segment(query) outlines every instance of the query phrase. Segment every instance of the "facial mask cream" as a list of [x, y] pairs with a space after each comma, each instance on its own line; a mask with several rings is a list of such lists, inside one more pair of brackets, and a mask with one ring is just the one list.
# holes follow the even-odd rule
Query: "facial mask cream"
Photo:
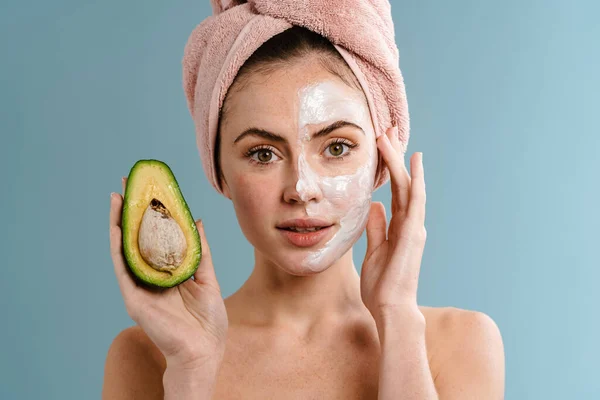
[[[341, 87], [333, 81], [323, 81], [303, 87], [299, 92], [299, 125], [298, 141], [301, 151], [298, 161], [299, 179], [295, 187], [304, 203], [308, 217], [321, 218], [330, 221], [339, 221], [340, 228], [329, 241], [320, 248], [308, 254], [304, 261], [305, 266], [312, 270], [320, 270], [323, 265], [329, 265], [344, 254], [360, 236], [366, 225], [371, 202], [375, 169], [377, 165], [375, 138], [368, 108], [361, 96], [350, 89]], [[369, 162], [358, 167], [347, 175], [336, 175], [328, 171], [317, 171], [311, 165], [305, 144], [310, 141], [309, 125], [318, 125], [335, 122], [339, 120], [345, 120], [354, 123], [363, 128], [366, 138], [361, 147], [366, 147]], [[321, 201], [308, 201], [316, 194], [322, 195]]]

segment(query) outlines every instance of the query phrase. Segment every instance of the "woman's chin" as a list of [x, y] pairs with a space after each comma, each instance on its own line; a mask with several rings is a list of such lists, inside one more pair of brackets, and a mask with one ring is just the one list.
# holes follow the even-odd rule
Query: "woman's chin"
[[325, 263], [318, 263], [317, 265], [308, 262], [309, 251], [305, 250], [289, 251], [280, 247], [276, 248], [267, 249], [267, 252], [263, 252], [263, 255], [268, 259], [272, 265], [277, 266], [280, 270], [292, 275], [299, 276], [307, 276], [322, 272], [330, 266]]
[[328, 269], [330, 265], [324, 263], [316, 265], [309, 264], [302, 260], [296, 261], [286, 261], [278, 263], [279, 267], [286, 272], [292, 275], [299, 276], [308, 276], [317, 274], [322, 272]]
[[334, 240], [339, 231], [339, 225], [334, 224], [317, 240], [313, 240], [314, 243], [300, 242], [299, 245], [294, 245], [289, 239], [289, 234], [281, 231], [277, 229], [276, 236], [266, 243], [262, 241], [254, 246], [262, 248], [261, 253], [280, 269], [292, 275], [299, 276], [310, 276], [325, 271], [343, 256], [352, 244], [348, 243], [343, 244], [342, 249], [338, 240]]
[[332, 266], [343, 254], [340, 254], [334, 249], [322, 247], [308, 250], [300, 250], [293, 252], [286, 252], [280, 253], [280, 257], [276, 257], [279, 268], [293, 275], [300, 276], [309, 276], [323, 272]]

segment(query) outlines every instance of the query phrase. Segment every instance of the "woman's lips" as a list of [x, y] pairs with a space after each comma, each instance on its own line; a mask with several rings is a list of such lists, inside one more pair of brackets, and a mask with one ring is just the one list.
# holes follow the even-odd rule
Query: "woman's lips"
[[298, 247], [308, 247], [313, 246], [319, 243], [323, 238], [329, 234], [333, 227], [333, 225], [322, 228], [313, 232], [297, 232], [281, 228], [277, 228], [288, 240], [292, 244]]

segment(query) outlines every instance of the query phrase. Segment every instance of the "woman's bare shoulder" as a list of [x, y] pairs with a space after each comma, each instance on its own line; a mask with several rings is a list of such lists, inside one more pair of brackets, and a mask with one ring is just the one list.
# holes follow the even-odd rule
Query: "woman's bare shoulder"
[[458, 308], [450, 306], [440, 307], [424, 306], [420, 305], [419, 308], [425, 317], [428, 323], [441, 323], [445, 325], [454, 323], [459, 318], [467, 318], [472, 317], [478, 314], [485, 315], [485, 314], [479, 311]]
[[162, 377], [167, 364], [160, 351], [141, 328], [136, 325], [122, 330], [113, 340], [108, 351], [105, 364], [102, 399], [153, 398], [162, 398]]
[[140, 326], [136, 325], [124, 329], [118, 334], [113, 341], [111, 348], [114, 348], [118, 352], [125, 355], [143, 358], [145, 361], [149, 361], [154, 366], [161, 368], [166, 368], [166, 360], [160, 351]]
[[479, 366], [492, 364], [501, 369], [503, 365], [504, 356], [502, 339], [499, 328], [494, 320], [484, 312], [453, 307], [438, 307], [418, 306], [426, 319], [426, 338], [430, 367], [435, 380], [439, 373], [448, 368], [475, 368]]
[[483, 312], [453, 307], [441, 307], [419, 306], [420, 310], [425, 317], [427, 325], [427, 335], [433, 335], [440, 339], [445, 338], [450, 339], [455, 338], [463, 334], [467, 331], [475, 329], [498, 329], [495, 321], [488, 315]]

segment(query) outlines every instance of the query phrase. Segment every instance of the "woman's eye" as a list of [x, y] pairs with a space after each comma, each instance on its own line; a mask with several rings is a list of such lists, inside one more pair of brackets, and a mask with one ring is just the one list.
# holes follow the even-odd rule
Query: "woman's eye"
[[250, 155], [253, 160], [258, 162], [261, 163], [268, 163], [272, 161], [274, 161], [274, 157], [277, 157], [272, 150], [268, 149], [258, 149], [254, 151], [252, 151]]
[[272, 153], [270, 150], [261, 150], [257, 152], [258, 158], [259, 161], [263, 162], [267, 162], [271, 160], [273, 154]]
[[333, 156], [340, 156], [342, 153], [343, 155], [343, 145], [339, 143], [334, 143], [329, 146], [330, 152]]
[[344, 150], [344, 146], [349, 149], [354, 146], [349, 145], [345, 143], [339, 142], [335, 142], [330, 144], [327, 148], [330, 154], [334, 157], [340, 157], [345, 154], [348, 152]]

